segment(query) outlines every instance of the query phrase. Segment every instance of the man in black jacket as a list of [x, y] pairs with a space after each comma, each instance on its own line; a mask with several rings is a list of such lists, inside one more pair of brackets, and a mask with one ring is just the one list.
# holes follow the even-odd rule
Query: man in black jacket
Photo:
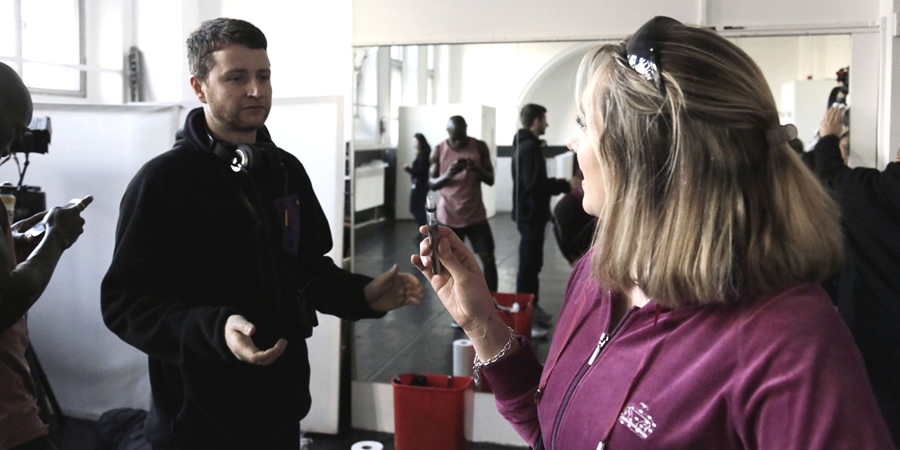
[[868, 375], [878, 402], [896, 444], [900, 445], [900, 338], [900, 241], [900, 162], [890, 162], [883, 171], [864, 167], [851, 168], [846, 165], [846, 155], [840, 147], [843, 124], [843, 110], [837, 106], [829, 109], [820, 126], [820, 138], [815, 147], [815, 168], [822, 181], [834, 191], [842, 210], [842, 225], [844, 230], [847, 261], [838, 275], [836, 292], [829, 292], [850, 329], [866, 363]]
[[513, 140], [514, 154], [512, 162], [512, 174], [514, 183], [513, 207], [512, 216], [516, 223], [521, 236], [519, 248], [519, 262], [516, 287], [518, 293], [530, 293], [534, 295], [533, 323], [532, 337], [544, 337], [553, 317], [538, 306], [539, 274], [542, 267], [544, 242], [546, 225], [550, 218], [550, 197], [570, 190], [569, 180], [547, 178], [546, 160], [543, 154], [544, 143], [539, 138], [547, 128], [546, 108], [536, 104], [527, 104], [520, 110], [520, 120], [523, 128], [519, 130]]
[[332, 249], [331, 231], [302, 164], [292, 155], [276, 147], [264, 125], [272, 103], [271, 73], [264, 34], [250, 23], [230, 18], [206, 21], [187, 39], [191, 86], [204, 107], [190, 111], [173, 149], [147, 162], [131, 181], [121, 202], [114, 257], [102, 285], [102, 312], [106, 325], [128, 343], [148, 354], [153, 403], [146, 422], [147, 439], [157, 448], [186, 449], [210, 448], [223, 449], [239, 448], [296, 449], [299, 445], [299, 422], [310, 409], [309, 362], [305, 340], [311, 335], [317, 311], [351, 319], [383, 316], [386, 311], [418, 302], [423, 290], [412, 274], [398, 274], [396, 266], [374, 280], [339, 269], [325, 254]]

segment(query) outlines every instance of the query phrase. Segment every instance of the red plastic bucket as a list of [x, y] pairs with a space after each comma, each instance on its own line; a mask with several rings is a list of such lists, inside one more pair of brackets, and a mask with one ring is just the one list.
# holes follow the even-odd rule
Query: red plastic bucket
[[472, 377], [457, 377], [445, 375], [421, 374], [427, 381], [427, 386], [415, 386], [410, 384], [414, 374], [400, 374], [393, 379], [395, 446], [395, 450], [443, 449], [450, 450], [469, 449], [472, 435], [474, 395], [474, 382]]

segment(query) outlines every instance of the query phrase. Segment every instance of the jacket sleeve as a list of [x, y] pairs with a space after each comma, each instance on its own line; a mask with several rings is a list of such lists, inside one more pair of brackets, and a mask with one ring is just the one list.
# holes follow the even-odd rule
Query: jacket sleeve
[[547, 190], [551, 196], [567, 193], [571, 191], [571, 185], [568, 180], [564, 179], [552, 178], [547, 178]]
[[520, 216], [527, 218], [531, 216], [533, 207], [525, 204], [530, 202], [556, 195], [569, 192], [571, 187], [567, 179], [548, 178], [546, 172], [546, 163], [540, 147], [532, 141], [524, 141], [519, 145], [518, 157], [514, 165], [514, 171], [517, 171], [517, 196], [520, 205]]
[[382, 317], [386, 314], [369, 309], [364, 293], [365, 286], [372, 281], [371, 277], [352, 273], [337, 266], [330, 257], [326, 256], [331, 250], [333, 246], [330, 227], [315, 193], [311, 182], [305, 169], [300, 162], [296, 160], [298, 189], [304, 211], [304, 223], [300, 238], [303, 255], [298, 274], [300, 295], [311, 301], [317, 311], [351, 320]]
[[819, 138], [813, 150], [814, 154], [815, 172], [826, 185], [831, 185], [836, 176], [845, 177], [851, 169], [845, 165], [839, 147], [839, 138], [833, 134]]
[[884, 173], [876, 169], [863, 167], [851, 168], [845, 165], [839, 147], [839, 137], [832, 135], [821, 138], [814, 147], [815, 157], [815, 169], [817, 174], [824, 183], [843, 196], [860, 196], [879, 195], [879, 180]]
[[429, 168], [429, 155], [427, 152], [420, 154], [419, 153], [413, 163], [409, 172], [412, 175], [420, 179], [427, 179]]
[[166, 250], [182, 243], [185, 234], [182, 227], [171, 226], [171, 204], [165, 193], [172, 192], [150, 174], [151, 170], [146, 165], [130, 183], [121, 202], [113, 259], [101, 285], [101, 308], [104, 321], [108, 328], [126, 342], [153, 357], [174, 364], [180, 364], [186, 354], [225, 361], [235, 359], [224, 340], [224, 326], [227, 318], [238, 312], [230, 308], [210, 306], [199, 307], [191, 306], [176, 296], [173, 286], [179, 284], [179, 276], [189, 276], [190, 270], [179, 266]]
[[481, 375], [488, 381], [495, 396], [495, 402], [499, 412], [512, 426], [517, 433], [529, 444], [535, 443], [540, 435], [540, 426], [534, 397], [538, 387], [543, 367], [532, 348], [528, 339], [518, 337], [520, 345], [519, 349], [513, 353], [481, 369]]
[[519, 198], [530, 198], [535, 190], [540, 189], [542, 182], [541, 178], [545, 178], [539, 169], [537, 158], [543, 156], [538, 154], [540, 149], [530, 141], [520, 143], [516, 165], [517, 171]]
[[835, 192], [843, 210], [844, 219], [854, 221], [869, 216], [874, 205], [885, 205], [884, 208], [891, 208], [895, 204], [900, 186], [896, 170], [898, 162], [891, 162], [884, 171], [863, 167], [850, 168], [844, 164], [839, 147], [839, 140], [836, 136], [830, 135], [820, 139], [815, 147], [815, 170], [821, 181]]
[[365, 286], [372, 281], [371, 277], [359, 274], [354, 274], [335, 265], [331, 258], [323, 255], [317, 263], [312, 265], [304, 276], [305, 280], [301, 290], [304, 296], [312, 300], [317, 311], [345, 319], [354, 320], [365, 318], [382, 318], [386, 313], [375, 311], [369, 308], [364, 295]]

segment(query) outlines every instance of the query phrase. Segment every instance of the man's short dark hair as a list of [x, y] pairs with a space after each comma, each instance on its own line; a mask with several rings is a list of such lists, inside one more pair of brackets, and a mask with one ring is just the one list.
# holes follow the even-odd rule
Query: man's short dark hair
[[267, 40], [262, 31], [250, 23], [239, 19], [218, 18], [203, 22], [187, 39], [188, 61], [191, 75], [202, 81], [206, 81], [209, 74], [214, 65], [213, 53], [229, 45], [238, 44], [254, 49], [267, 50]]
[[462, 116], [458, 115], [454, 115], [449, 118], [449, 120], [453, 122], [455, 126], [467, 126], [467, 124], [465, 120]]
[[525, 104], [520, 111], [520, 122], [524, 128], [530, 128], [534, 121], [545, 115], [548, 109], [538, 104]]

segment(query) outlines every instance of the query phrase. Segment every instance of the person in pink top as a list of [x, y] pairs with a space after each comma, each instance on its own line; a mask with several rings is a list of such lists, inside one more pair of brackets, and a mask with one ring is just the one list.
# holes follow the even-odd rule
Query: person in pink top
[[[38, 299], [48, 284], [62, 253], [76, 241], [83, 230], [84, 219], [79, 215], [93, 199], [89, 197], [40, 213], [10, 225], [6, 206], [0, 201], [0, 278], [0, 449], [55, 449], [48, 436], [48, 428], [39, 418], [35, 387], [25, 355], [28, 344], [26, 313]], [[30, 94], [19, 76], [11, 67], [0, 62], [0, 158], [9, 156], [11, 142], [25, 134], [32, 117], [33, 106]], [[39, 234], [29, 233], [29, 229], [42, 222], [44, 231]]]
[[837, 269], [844, 258], [838, 206], [790, 147], [771, 92], [759, 68], [741, 49], [709, 29], [684, 25], [670, 18], [657, 16], [621, 43], [605, 45], [586, 54], [580, 70], [578, 103], [582, 133], [569, 142], [583, 172], [584, 210], [598, 218], [591, 250], [575, 265], [545, 365], [539, 362], [527, 339], [515, 336], [498, 315], [471, 254], [448, 228], [441, 229], [437, 253], [445, 270], [432, 275], [432, 249], [427, 238], [411, 260], [430, 281], [444, 305], [472, 341], [475, 349], [474, 374], [490, 382], [498, 409], [527, 443], [537, 449], [638, 449], [700, 448], [731, 449], [894, 448], [868, 382], [862, 357], [847, 327], [818, 283]]
[[484, 276], [491, 292], [496, 292], [498, 280], [494, 251], [494, 241], [482, 198], [481, 183], [493, 186], [495, 177], [488, 147], [485, 142], [471, 137], [467, 135], [467, 123], [462, 116], [452, 116], [447, 123], [448, 138], [433, 149], [430, 158], [429, 186], [431, 190], [439, 190], [438, 219], [441, 224], [449, 227], [462, 239], [468, 238], [482, 263]]

